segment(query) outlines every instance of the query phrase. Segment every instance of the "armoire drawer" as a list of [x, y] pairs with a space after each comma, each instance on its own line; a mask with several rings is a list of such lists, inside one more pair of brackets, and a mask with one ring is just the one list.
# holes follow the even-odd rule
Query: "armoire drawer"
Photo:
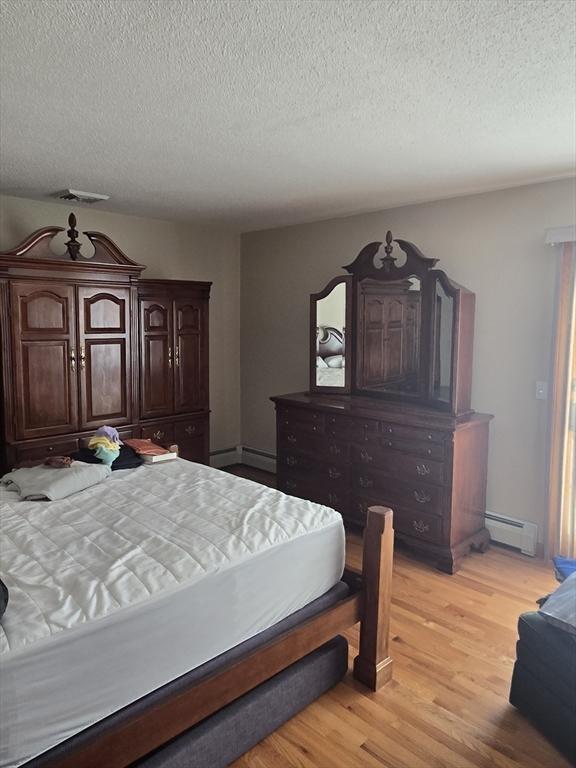
[[207, 420], [204, 416], [196, 418], [192, 418], [188, 420], [174, 423], [174, 431], [176, 442], [184, 441], [203, 436], [205, 433]]
[[352, 451], [353, 460], [359, 471], [364, 467], [375, 467], [389, 477], [409, 482], [415, 480], [441, 485], [445, 482], [445, 466], [443, 462], [435, 461], [387, 449], [369, 446], [353, 446]]
[[163, 422], [154, 424], [142, 426], [142, 438], [151, 440], [161, 444], [172, 442], [174, 442], [174, 426], [173, 422]]
[[16, 446], [16, 463], [30, 461], [41, 460], [50, 456], [67, 456], [78, 451], [79, 445], [78, 439], [66, 439], [66, 440], [50, 442], [42, 445], [30, 446]]
[[354, 474], [354, 487], [359, 494], [365, 492], [371, 495], [376, 493], [383, 498], [383, 502], [393, 507], [400, 506], [404, 508], [422, 510], [432, 514], [443, 515], [443, 507], [444, 488], [420, 482], [407, 483], [386, 477], [382, 472], [373, 470], [363, 470]]

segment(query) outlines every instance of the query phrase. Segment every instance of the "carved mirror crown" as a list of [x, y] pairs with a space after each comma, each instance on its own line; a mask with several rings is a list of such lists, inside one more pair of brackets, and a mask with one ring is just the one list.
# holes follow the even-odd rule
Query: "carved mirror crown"
[[450, 280], [444, 272], [435, 268], [438, 259], [426, 257], [412, 242], [394, 238], [389, 230], [383, 242], [372, 242], [365, 246], [351, 263], [344, 267], [348, 274], [333, 279], [324, 290], [311, 296], [310, 361], [311, 391], [360, 394], [425, 405], [457, 413], [470, 411], [470, 399], [474, 302], [474, 294]]

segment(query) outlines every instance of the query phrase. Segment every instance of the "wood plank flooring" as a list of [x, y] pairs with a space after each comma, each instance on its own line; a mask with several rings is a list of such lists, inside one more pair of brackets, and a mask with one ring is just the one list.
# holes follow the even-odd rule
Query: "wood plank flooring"
[[[535, 600], [556, 586], [550, 567], [537, 560], [494, 546], [484, 555], [477, 553], [465, 559], [462, 570], [454, 576], [443, 574], [399, 549], [395, 554], [392, 606], [391, 652], [395, 661], [393, 682], [377, 693], [368, 692], [348, 674], [346, 679], [234, 763], [234, 768], [548, 768], [569, 768], [569, 762], [507, 702], [515, 651], [518, 614], [535, 608]], [[348, 535], [347, 562], [358, 568], [361, 564], [361, 537]], [[274, 475], [236, 466], [232, 472], [274, 486]], [[356, 628], [349, 633], [350, 665], [357, 652], [358, 633]]]

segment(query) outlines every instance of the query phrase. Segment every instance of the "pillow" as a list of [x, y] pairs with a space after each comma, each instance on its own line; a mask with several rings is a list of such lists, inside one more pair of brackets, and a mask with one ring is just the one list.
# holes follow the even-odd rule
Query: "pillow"
[[573, 635], [576, 641], [576, 572], [566, 578], [565, 580], [545, 602], [543, 606], [538, 611], [546, 621], [556, 627]]
[[0, 578], [0, 620], [5, 612], [6, 608], [8, 604], [9, 596], [8, 589], [4, 583]]

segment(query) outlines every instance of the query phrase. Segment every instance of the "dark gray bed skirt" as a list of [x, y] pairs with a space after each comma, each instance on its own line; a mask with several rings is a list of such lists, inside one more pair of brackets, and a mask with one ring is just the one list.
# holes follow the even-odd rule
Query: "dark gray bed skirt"
[[[151, 756], [147, 756], [136, 764], [147, 768], [172, 768], [178, 766], [209, 768], [228, 765], [226, 762], [191, 762], [189, 746], [185, 761], [178, 757], [179, 762], [162, 762], [165, 753], [170, 755], [173, 748], [180, 752], [179, 742], [184, 739], [198, 738], [204, 746], [210, 741], [206, 733], [210, 733], [218, 746], [223, 749], [226, 741], [231, 739], [227, 729], [233, 729], [237, 745], [249, 744], [227, 761], [233, 760], [332, 686], [345, 674], [347, 666], [347, 648], [343, 651], [343, 639], [339, 638], [327, 644], [244, 696], [200, 723]], [[26, 763], [22, 768], [42, 768], [47, 762], [64, 756], [74, 749], [157, 703], [174, 695], [245, 654], [330, 607], [347, 596], [349, 589], [345, 582], [340, 582], [328, 592], [277, 624], [149, 694], [58, 745], [42, 755]], [[258, 707], [260, 701], [268, 701], [268, 697], [286, 699], [284, 709], [271, 709], [268, 703], [263, 705], [262, 722], [270, 715], [270, 723], [278, 721], [276, 725], [257, 731], [263, 733], [253, 740], [248, 733], [242, 734], [238, 724], [245, 718], [249, 729], [257, 724], [250, 722], [254, 715], [236, 714], [235, 707], [245, 700], [245, 707]], [[333, 669], [337, 666], [334, 653], [343, 659], [343, 670], [337, 680]], [[307, 699], [304, 692], [300, 693], [300, 680], [304, 682], [303, 688], [316, 693]], [[276, 684], [280, 686], [273, 689], [275, 693], [267, 693], [269, 684]], [[226, 719], [224, 725], [217, 726], [221, 716]], [[280, 679], [283, 675], [287, 675], [284, 683]], [[329, 672], [327, 664], [335, 667]], [[194, 731], [201, 735], [192, 737]], [[322, 655], [325, 648], [328, 656]], [[225, 713], [231, 709], [231, 716]], [[309, 664], [319, 664], [317, 668]], [[325, 673], [325, 681], [320, 680]], [[308, 684], [308, 674], [312, 680]], [[214, 728], [219, 728], [215, 736]]]
[[340, 681], [346, 673], [348, 664], [348, 643], [342, 636], [337, 637], [294, 664], [155, 752], [133, 765], [138, 768], [223, 768], [227, 766]]

